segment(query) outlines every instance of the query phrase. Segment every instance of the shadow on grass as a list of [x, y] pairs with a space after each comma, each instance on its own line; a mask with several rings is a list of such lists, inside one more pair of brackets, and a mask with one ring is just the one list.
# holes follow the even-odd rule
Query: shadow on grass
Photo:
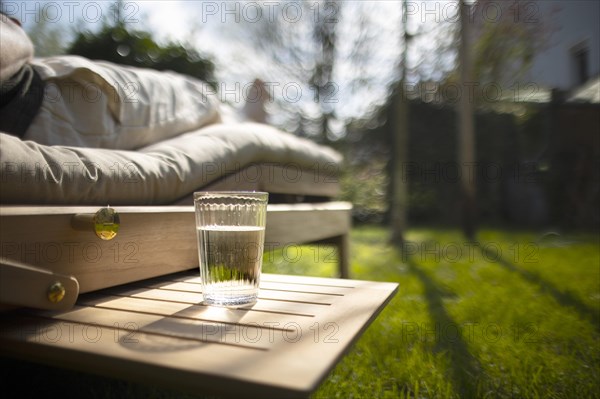
[[531, 283], [538, 286], [541, 291], [549, 294], [562, 306], [573, 308], [582, 317], [591, 321], [597, 331], [600, 331], [600, 311], [593, 310], [571, 293], [560, 290], [550, 282], [546, 281], [538, 274], [525, 270], [506, 259], [500, 256], [495, 252], [477, 243], [475, 244], [487, 259], [492, 259], [498, 264], [510, 271], [519, 274], [522, 278]]
[[449, 294], [438, 286], [435, 282], [419, 265], [413, 257], [407, 256], [406, 261], [410, 272], [418, 278], [423, 285], [425, 297], [430, 315], [436, 324], [436, 341], [433, 351], [447, 353], [450, 359], [450, 375], [455, 392], [461, 397], [474, 397], [477, 393], [477, 385], [480, 379], [482, 368], [478, 359], [470, 353], [468, 347], [461, 334], [447, 334], [448, 328], [456, 328], [457, 324], [447, 312], [443, 303], [443, 298]]

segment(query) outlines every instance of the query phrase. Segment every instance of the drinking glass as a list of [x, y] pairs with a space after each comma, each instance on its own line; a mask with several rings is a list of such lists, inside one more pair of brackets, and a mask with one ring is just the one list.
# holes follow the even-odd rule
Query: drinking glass
[[194, 199], [199, 258], [204, 303], [209, 305], [228, 306], [239, 306], [255, 303], [258, 295], [264, 247], [268, 193], [264, 192], [230, 191], [228, 192], [194, 192]]

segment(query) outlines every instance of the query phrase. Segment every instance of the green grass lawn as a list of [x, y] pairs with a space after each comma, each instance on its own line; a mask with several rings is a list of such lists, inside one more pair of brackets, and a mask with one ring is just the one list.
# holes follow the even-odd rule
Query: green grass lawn
[[[363, 227], [352, 230], [351, 264], [352, 278], [358, 279], [399, 282], [399, 292], [315, 394], [313, 398], [453, 398], [476, 397], [505, 398], [581, 398], [600, 397], [600, 248], [598, 234], [570, 234], [513, 232], [494, 230], [480, 230], [475, 243], [468, 243], [457, 230], [413, 229], [407, 233], [407, 244], [402, 252], [387, 245], [387, 233], [384, 229]], [[336, 264], [331, 262], [327, 248], [304, 247], [301, 259], [296, 254], [276, 253], [266, 257], [264, 272], [335, 276]]]

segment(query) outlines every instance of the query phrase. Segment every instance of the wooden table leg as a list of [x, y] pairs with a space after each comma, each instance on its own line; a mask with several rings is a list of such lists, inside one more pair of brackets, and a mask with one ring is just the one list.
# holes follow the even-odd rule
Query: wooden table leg
[[349, 263], [350, 253], [349, 255], [350, 243], [349, 234], [344, 234], [338, 238], [339, 242], [338, 245], [339, 257], [338, 262], [339, 260], [339, 269], [341, 278], [350, 278], [350, 268]]
[[337, 248], [338, 258], [338, 273], [340, 278], [350, 278], [349, 255], [349, 249], [350, 245], [349, 240], [349, 233], [321, 240], [314, 242], [314, 244], [319, 244], [332, 245]]

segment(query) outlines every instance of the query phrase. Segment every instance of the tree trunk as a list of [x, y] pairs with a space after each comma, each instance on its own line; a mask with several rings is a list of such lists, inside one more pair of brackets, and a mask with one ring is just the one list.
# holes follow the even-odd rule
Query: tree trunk
[[[392, 124], [392, 149], [393, 153], [392, 160], [392, 198], [391, 221], [392, 227], [391, 241], [394, 245], [401, 246], [405, 243], [404, 235], [407, 227], [408, 191], [408, 176], [403, 172], [408, 161], [408, 145], [409, 141], [408, 137], [409, 133], [408, 126], [408, 102], [403, 87], [401, 87], [397, 94], [393, 105], [394, 109]], [[399, 85], [403, 86], [403, 81]]]
[[404, 234], [406, 230], [407, 226], [408, 192], [408, 176], [403, 172], [408, 161], [409, 127], [409, 102], [405, 92], [406, 74], [406, 60], [409, 37], [406, 28], [407, 23], [406, 14], [406, 0], [403, 0], [403, 30], [404, 46], [402, 54], [401, 67], [401, 80], [392, 105], [393, 109], [393, 116], [391, 121], [392, 127], [391, 131], [392, 137], [392, 163], [391, 184], [392, 188], [391, 215], [391, 242], [400, 248], [405, 242]]
[[471, 51], [469, 41], [469, 7], [464, 0], [460, 0], [460, 26], [459, 63], [462, 94], [458, 103], [459, 136], [458, 149], [458, 157], [462, 172], [461, 185], [461, 216], [463, 233], [469, 240], [473, 240], [475, 236], [476, 222], [476, 175], [474, 125], [473, 106], [474, 98], [467, 89], [471, 87], [473, 82], [472, 74]]

